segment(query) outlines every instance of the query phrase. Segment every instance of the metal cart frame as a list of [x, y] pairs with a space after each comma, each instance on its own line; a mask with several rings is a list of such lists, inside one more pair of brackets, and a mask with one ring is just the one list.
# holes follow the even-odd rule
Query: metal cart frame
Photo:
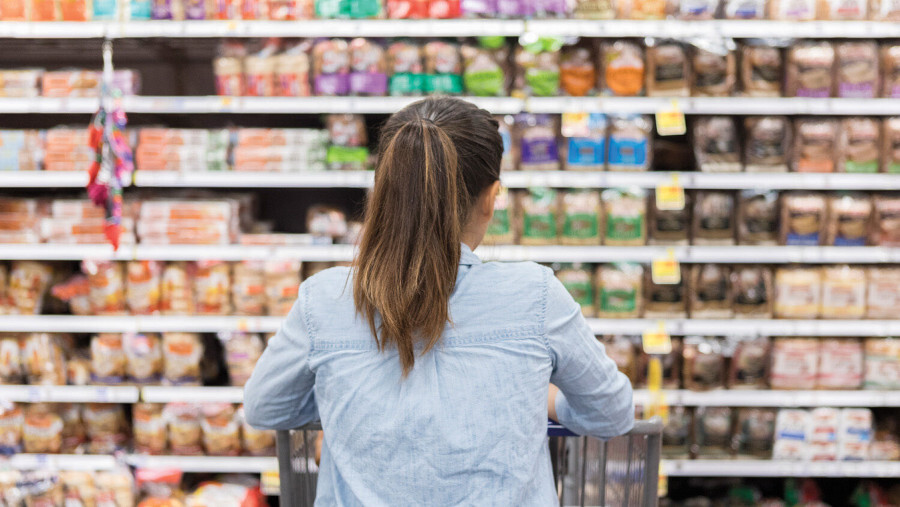
[[[625, 507], [654, 507], [658, 505], [657, 496], [661, 450], [661, 436], [663, 425], [659, 418], [648, 421], [637, 421], [632, 431], [627, 434], [607, 441], [575, 435], [559, 425], [551, 422], [548, 427], [551, 444], [554, 474], [561, 505], [613, 505]], [[315, 432], [322, 429], [317, 423], [293, 430], [278, 431], [276, 437], [281, 498], [280, 504], [285, 507], [308, 507], [314, 504], [318, 471], [315, 461]]]

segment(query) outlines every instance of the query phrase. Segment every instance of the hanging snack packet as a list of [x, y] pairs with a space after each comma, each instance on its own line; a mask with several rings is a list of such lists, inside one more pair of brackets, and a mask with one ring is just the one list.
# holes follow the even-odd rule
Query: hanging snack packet
[[601, 265], [598, 271], [597, 279], [598, 289], [598, 318], [637, 318], [642, 315], [643, 297], [642, 291], [643, 287], [643, 266], [636, 263], [614, 263]]
[[558, 195], [556, 190], [548, 188], [533, 187], [519, 195], [520, 245], [550, 245], [556, 243], [558, 235]]
[[425, 73], [423, 62], [422, 47], [416, 42], [400, 40], [389, 45], [386, 52], [387, 56], [387, 68], [389, 76], [388, 90], [391, 96], [409, 96], [420, 95], [424, 89]]
[[823, 195], [814, 193], [796, 192], [789, 192], [782, 195], [781, 214], [781, 243], [785, 245], [808, 246], [817, 246], [824, 242], [826, 229], [826, 200]]
[[834, 86], [833, 68], [835, 63], [835, 53], [833, 45], [829, 42], [805, 42], [793, 45], [788, 50], [786, 78], [786, 96], [793, 97], [827, 98], [831, 96]]
[[739, 172], [743, 170], [740, 154], [737, 127], [733, 118], [725, 116], [698, 117], [693, 123], [692, 132], [695, 157], [701, 171], [706, 172]]
[[428, 94], [451, 95], [459, 95], [463, 93], [462, 70], [462, 63], [460, 51], [458, 44], [439, 41], [433, 41], [426, 44], [423, 49], [425, 64], [424, 93]]
[[829, 173], [835, 171], [840, 135], [839, 121], [831, 119], [798, 119], [795, 123], [795, 129], [792, 170], [796, 172], [808, 172]]
[[744, 118], [745, 139], [744, 160], [744, 167], [746, 172], [760, 172], [764, 173], [787, 172], [792, 131], [789, 118], [782, 116], [762, 116]]
[[612, 42], [601, 42], [600, 61], [597, 69], [603, 69], [602, 80], [602, 91], [605, 95], [628, 96], [642, 95], [644, 90], [645, 74], [644, 54], [642, 48], [638, 44], [623, 40]]
[[646, 88], [648, 96], [677, 97], [685, 97], [690, 96], [689, 79], [689, 62], [683, 45], [676, 42], [659, 42], [649, 39], [647, 46], [647, 57]]
[[609, 138], [608, 167], [610, 171], [648, 171], [652, 163], [651, 131], [652, 123], [649, 117], [640, 115], [615, 115], [609, 117]]
[[774, 312], [776, 318], [799, 319], [816, 319], [821, 315], [822, 297], [822, 274], [819, 268], [788, 267], [790, 268], [777, 268], [775, 276], [775, 293]]
[[646, 195], [643, 189], [636, 188], [628, 189], [607, 189], [602, 192], [602, 200], [606, 224], [604, 236], [604, 244], [608, 246], [641, 246], [646, 244], [647, 235], [646, 214]]

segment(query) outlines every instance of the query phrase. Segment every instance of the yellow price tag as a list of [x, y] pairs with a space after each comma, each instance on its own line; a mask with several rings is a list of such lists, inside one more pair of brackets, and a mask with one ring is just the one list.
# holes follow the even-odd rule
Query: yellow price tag
[[267, 470], [262, 472], [261, 471], [260, 482], [260, 490], [265, 495], [278, 495], [280, 492], [280, 476], [278, 470]]
[[662, 462], [660, 465], [658, 476], [658, 492], [657, 496], [660, 498], [664, 498], [668, 496], [668, 482]]
[[681, 283], [681, 273], [679, 261], [675, 257], [674, 252], [670, 247], [667, 251], [666, 257], [655, 259], [651, 262], [651, 275], [653, 283], [660, 285], [673, 285]]
[[[642, 335], [642, 347], [644, 352], [649, 355], [664, 355], [669, 354], [672, 350], [671, 338], [665, 328], [665, 323], [660, 321], [656, 328], [652, 328], [644, 331]], [[658, 381], [657, 385], [661, 385], [662, 373], [662, 367], [658, 358], [651, 358], [648, 368], [648, 387], [652, 388], [654, 379]]]
[[678, 174], [673, 173], [669, 182], [662, 181], [657, 185], [655, 195], [656, 203], [656, 207], [661, 210], [672, 210], [674, 211], [683, 210], [685, 206], [685, 196], [684, 189], [680, 183]]
[[570, 112], [568, 113], [563, 113], [562, 116], [561, 133], [563, 137], [588, 137], [590, 134], [589, 117], [590, 119], [589, 113], [585, 112]]
[[667, 136], [684, 135], [686, 132], [686, 123], [685, 116], [676, 100], [672, 100], [669, 107], [658, 111], [655, 113], [657, 131], [660, 136]]

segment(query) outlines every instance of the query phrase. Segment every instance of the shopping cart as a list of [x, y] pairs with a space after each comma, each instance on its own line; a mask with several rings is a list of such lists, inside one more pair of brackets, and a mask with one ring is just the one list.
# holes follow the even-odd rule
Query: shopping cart
[[[658, 476], [660, 459], [662, 423], [657, 419], [638, 422], [629, 434], [606, 441], [576, 436], [561, 426], [552, 423], [548, 426], [557, 490], [561, 506], [575, 506], [653, 507], [657, 505]], [[281, 505], [285, 507], [309, 507], [314, 503], [318, 470], [315, 461], [315, 442], [320, 425], [314, 424], [296, 430], [276, 432], [280, 482]]]

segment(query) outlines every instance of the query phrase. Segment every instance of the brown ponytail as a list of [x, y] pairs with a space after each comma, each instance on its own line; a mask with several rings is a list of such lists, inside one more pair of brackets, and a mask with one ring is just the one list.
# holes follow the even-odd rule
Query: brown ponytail
[[[381, 130], [374, 187], [367, 204], [364, 228], [354, 268], [354, 299], [357, 312], [367, 320], [381, 351], [393, 345], [397, 348], [404, 376], [412, 369], [415, 361], [414, 344], [422, 343], [426, 352], [438, 342], [450, 317], [448, 304], [455, 285], [460, 256], [461, 236], [473, 203], [483, 190], [498, 180], [502, 148], [497, 122], [486, 111], [459, 99], [440, 97], [416, 102], [391, 116]], [[376, 314], [381, 320], [376, 326]]]

